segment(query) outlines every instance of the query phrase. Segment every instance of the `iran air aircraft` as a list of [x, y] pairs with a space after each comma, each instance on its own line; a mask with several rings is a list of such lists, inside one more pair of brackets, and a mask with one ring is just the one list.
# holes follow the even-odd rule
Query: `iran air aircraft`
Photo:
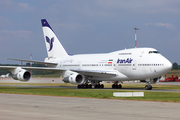
[[46, 20], [47, 19], [41, 19], [45, 42], [48, 57], [43, 61], [37, 61], [17, 59], [10, 59], [13, 60], [31, 62], [42, 64], [44, 64], [48, 67], [26, 67], [4, 66], [0, 66], [0, 68], [5, 68], [11, 71], [15, 80], [25, 81], [29, 81], [31, 78], [31, 74], [29, 70], [33, 70], [50, 71], [57, 73], [59, 73], [65, 83], [69, 83], [76, 84], [78, 88], [92, 88], [93, 85], [95, 89], [96, 88], [104, 88], [104, 84], [99, 84], [103, 81], [113, 81], [114, 83], [112, 86], [113, 89], [118, 89], [122, 88], [121, 82], [126, 81], [132, 81], [139, 80], [142, 82], [146, 82], [147, 84], [145, 87], [146, 90], [151, 90], [152, 88], [151, 84], [158, 82], [162, 75], [166, 74], [172, 67], [172, 63], [159, 53], [156, 49], [152, 48], [136, 48], [121, 50], [113, 52], [100, 54], [90, 54], [68, 55], [68, 54], [56, 36], [53, 30]]

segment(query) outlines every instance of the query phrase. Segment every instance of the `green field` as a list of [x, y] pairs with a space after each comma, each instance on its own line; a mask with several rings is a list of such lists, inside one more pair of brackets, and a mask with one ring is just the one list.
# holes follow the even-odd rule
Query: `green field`
[[[77, 89], [59, 88], [41, 88], [23, 87], [12, 87], [0, 86], [0, 93], [22, 94], [35, 95], [55, 96], [77, 97], [95, 98], [102, 99], [111, 99], [130, 100], [151, 101], [155, 101], [172, 102], [180, 102], [180, 93], [170, 92], [153, 92], [145, 91], [144, 93], [144, 97], [113, 97], [113, 92], [135, 92], [133, 91], [129, 91], [121, 89], [122, 90], [110, 89], [103, 90], [101, 89]], [[0, 84], [1, 85], [32, 85], [55, 86], [72, 86], [74, 85], [66, 84], [55, 84], [51, 83], [47, 84], [33, 84], [35, 83], [27, 84], [28, 83], [22, 84], [7, 84], [3, 83], [5, 84]], [[180, 86], [172, 85], [153, 85], [153, 88], [156, 89], [175, 89], [179, 90], [180, 88]], [[123, 84], [123, 88], [144, 88], [144, 84]], [[108, 84], [105, 84], [105, 87], [109, 87], [112, 85]]]
[[172, 75], [172, 74], [176, 76], [179, 76], [180, 78], [180, 70], [171, 70], [167, 73], [167, 77], [171, 77]]

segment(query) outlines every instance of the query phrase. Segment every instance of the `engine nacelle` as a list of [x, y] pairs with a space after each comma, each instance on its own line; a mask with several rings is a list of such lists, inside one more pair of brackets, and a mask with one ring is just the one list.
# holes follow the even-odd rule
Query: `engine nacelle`
[[12, 78], [16, 80], [25, 81], [26, 82], [30, 80], [31, 78], [31, 73], [28, 71], [20, 68], [16, 68], [15, 71], [16, 71], [15, 74], [13, 74]]
[[66, 82], [64, 83], [78, 84], [78, 85], [83, 84], [85, 80], [83, 75], [79, 74], [80, 73], [72, 72], [74, 73], [69, 76], [64, 78], [62, 81]]

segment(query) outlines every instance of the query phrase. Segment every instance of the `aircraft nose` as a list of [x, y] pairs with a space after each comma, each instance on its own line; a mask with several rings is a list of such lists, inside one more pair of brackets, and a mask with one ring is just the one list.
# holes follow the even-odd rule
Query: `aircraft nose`
[[168, 60], [166, 58], [165, 65], [164, 63], [165, 67], [166, 71], [167, 69], [167, 72], [171, 70], [172, 68], [172, 63]]

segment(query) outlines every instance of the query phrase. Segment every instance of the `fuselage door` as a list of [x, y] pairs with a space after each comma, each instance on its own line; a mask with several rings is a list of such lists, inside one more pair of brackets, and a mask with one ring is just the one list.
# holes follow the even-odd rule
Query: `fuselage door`
[[137, 66], [137, 61], [135, 59], [132, 63], [132, 70], [136, 70]]
[[82, 63], [81, 65], [81, 61], [78, 61], [78, 69], [81, 69]]
[[139, 57], [142, 57], [144, 53], [144, 51], [141, 52]]

